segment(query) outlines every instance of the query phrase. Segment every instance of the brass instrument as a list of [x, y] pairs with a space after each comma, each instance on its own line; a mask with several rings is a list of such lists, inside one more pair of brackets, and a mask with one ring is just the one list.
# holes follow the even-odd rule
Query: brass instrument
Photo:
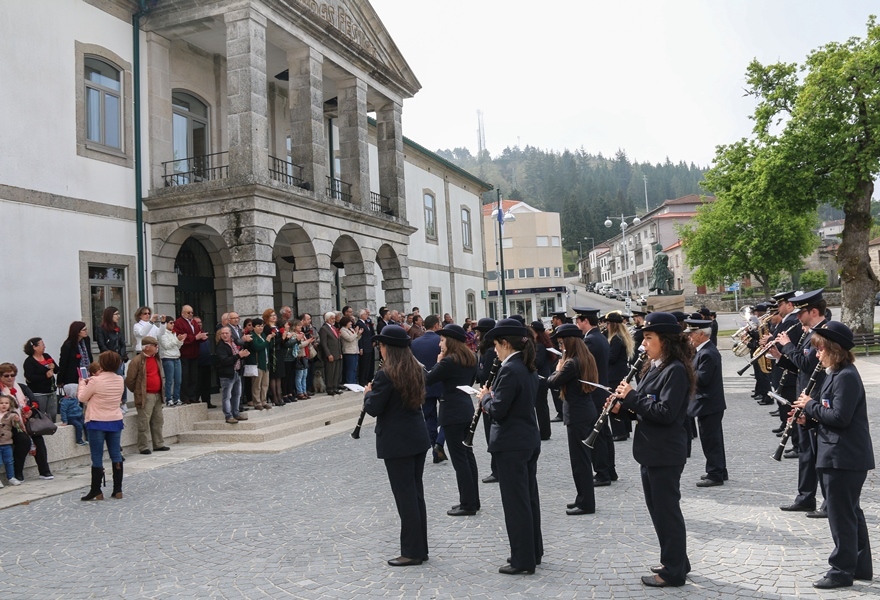
[[734, 343], [732, 350], [734, 354], [739, 357], [745, 357], [749, 352], [748, 345], [751, 339], [751, 333], [755, 328], [755, 324], [751, 321], [752, 315], [751, 307], [747, 306], [740, 310], [740, 314], [745, 324], [730, 336]]
[[[765, 335], [769, 334], [769, 323], [773, 313], [769, 312], [758, 319], [758, 338], [760, 339]], [[764, 373], [770, 373], [774, 364], [766, 353], [759, 357], [757, 364], [760, 370]], [[758, 351], [756, 348], [756, 354]]]
[[[768, 341], [766, 345], [762, 346], [755, 351], [751, 360], [741, 369], [736, 372], [740, 377], [751, 367], [754, 362], [763, 358], [767, 353], [775, 344], [775, 337]], [[794, 328], [802, 324], [798, 321], [783, 331], [786, 334]]]

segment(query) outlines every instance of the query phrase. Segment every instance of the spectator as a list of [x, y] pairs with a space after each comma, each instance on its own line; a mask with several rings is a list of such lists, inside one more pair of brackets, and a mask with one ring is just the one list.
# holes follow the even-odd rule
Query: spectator
[[349, 384], [356, 384], [357, 380], [359, 349], [358, 343], [362, 333], [362, 329], [354, 327], [355, 321], [352, 316], [344, 315], [340, 321], [340, 326], [339, 331], [342, 342], [343, 370], [343, 382]]
[[181, 367], [180, 350], [186, 338], [186, 334], [175, 334], [174, 329], [175, 321], [167, 318], [158, 338], [159, 344], [159, 355], [162, 361], [165, 387], [165, 404], [169, 407], [182, 405], [181, 394], [182, 371]]
[[[13, 431], [13, 454], [15, 478], [24, 482], [23, 470], [25, 461], [30, 451], [32, 444], [35, 448], [35, 459], [41, 479], [50, 480], [54, 478], [49, 467], [45, 442], [42, 436], [30, 436], [24, 431]], [[19, 412], [25, 424], [31, 413], [30, 405], [37, 406], [36, 400], [30, 389], [14, 381], [18, 371], [15, 365], [9, 362], [0, 364], [0, 393], [10, 396], [15, 400], [12, 410]]]
[[112, 463], [113, 498], [122, 499], [123, 466], [120, 442], [124, 425], [120, 402], [124, 388], [123, 378], [117, 374], [122, 361], [118, 353], [107, 350], [101, 353], [98, 358], [99, 369], [96, 374], [86, 379], [80, 379], [77, 396], [86, 406], [86, 426], [89, 431], [89, 442], [91, 454], [91, 485], [88, 494], [80, 499], [84, 501], [103, 500], [101, 485], [104, 478], [103, 451], [105, 443]]
[[23, 429], [24, 424], [20, 415], [11, 408], [14, 400], [11, 396], [0, 394], [0, 458], [5, 468], [6, 474], [9, 484], [14, 486], [21, 485], [21, 481], [15, 478], [13, 454], [13, 431], [16, 429]]
[[181, 397], [184, 404], [199, 403], [199, 370], [198, 366], [199, 352], [199, 343], [208, 337], [195, 322], [193, 317], [194, 313], [192, 307], [184, 304], [181, 311], [181, 316], [174, 322], [174, 332], [179, 335], [186, 334], [180, 353], [182, 379], [181, 388]]
[[443, 319], [443, 325], [445, 328], [445, 325], [454, 324], [454, 321], [449, 313], [445, 313]]
[[40, 337], [29, 339], [24, 346], [24, 352], [29, 357], [25, 359], [23, 367], [26, 381], [33, 393], [39, 406], [39, 410], [45, 414], [54, 422], [57, 414], [57, 399], [55, 383], [55, 373], [56, 365], [54, 361], [45, 351], [45, 343]]
[[476, 322], [469, 319], [466, 319], [464, 328], [467, 336], [466, 344], [468, 348], [476, 354], [479, 352], [479, 342], [475, 330]]
[[[119, 355], [121, 360], [119, 365], [117, 374], [121, 376], [124, 375], [124, 365], [129, 360], [127, 348], [123, 333], [120, 329], [118, 324], [120, 317], [119, 310], [115, 307], [109, 306], [102, 312], [102, 322], [100, 327], [96, 331], [96, 341], [100, 352], [111, 351], [115, 352]], [[120, 402], [124, 404], [127, 397], [124, 386], [123, 389]]]
[[303, 313], [300, 317], [303, 327], [303, 333], [305, 337], [312, 340], [311, 345], [307, 347], [306, 355], [308, 364], [307, 383], [307, 393], [310, 397], [314, 395], [314, 375], [315, 363], [318, 356], [319, 338], [312, 324], [312, 319], [311, 315], [307, 313]]
[[159, 334], [159, 315], [153, 315], [149, 307], [143, 306], [138, 308], [135, 314], [135, 322], [133, 326], [133, 330], [135, 342], [135, 352], [142, 352], [142, 339], [147, 336], [157, 338]]
[[369, 309], [362, 309], [359, 313], [359, 319], [356, 326], [363, 330], [359, 342], [358, 383], [363, 386], [372, 381], [374, 370], [374, 356], [373, 338], [376, 333], [374, 327]]
[[424, 334], [426, 330], [423, 324], [423, 318], [419, 315], [412, 315], [412, 326], [406, 331], [412, 340], [417, 338]]
[[[241, 373], [242, 379], [242, 397], [240, 411], [245, 411], [254, 406], [253, 403], [253, 385], [254, 375], [247, 375], [247, 370], [248, 361], [245, 359]], [[240, 348], [248, 348], [252, 356], [251, 342], [253, 341], [253, 320], [249, 318], [244, 320], [241, 331], [240, 341], [237, 343]], [[235, 330], [233, 328], [233, 335]]]
[[295, 380], [296, 398], [301, 400], [308, 399], [309, 395], [307, 391], [308, 359], [310, 347], [314, 338], [309, 338], [303, 333], [302, 320], [294, 320], [292, 328], [297, 342], [296, 348], [297, 352], [296, 359], [294, 363]]
[[60, 348], [57, 381], [58, 386], [62, 387], [68, 384], [77, 384], [79, 380], [79, 367], [88, 368], [92, 361], [91, 341], [88, 335], [87, 325], [81, 321], [75, 321], [70, 325], [67, 338]]
[[283, 406], [282, 391], [282, 381], [284, 377], [284, 363], [283, 359], [285, 336], [284, 328], [278, 326], [278, 318], [275, 310], [270, 308], [264, 311], [262, 317], [265, 324], [264, 333], [272, 335], [272, 344], [267, 348], [268, 356], [269, 390], [269, 395], [275, 406]]
[[342, 353], [342, 348], [338, 330], [334, 326], [336, 318], [335, 312], [327, 312], [324, 316], [325, 321], [319, 331], [319, 353], [324, 365], [324, 380], [328, 395], [332, 396], [340, 393]]
[[[213, 360], [210, 341], [206, 333], [204, 333], [205, 337], [198, 342], [198, 375], [197, 402], [205, 402], [210, 410], [217, 407], [211, 403], [212, 373]], [[204, 332], [203, 322], [199, 316], [193, 317], [193, 322]]]
[[60, 416], [63, 424], [73, 426], [75, 430], [75, 437], [77, 445], [86, 445], [83, 436], [84, 427], [82, 406], [76, 397], [78, 385], [73, 383], [64, 385], [63, 389], [64, 393], [60, 402]]
[[294, 324], [300, 321], [295, 319], [291, 319], [284, 322], [283, 337], [284, 335], [283, 346], [284, 376], [282, 383], [283, 404], [287, 404], [299, 400], [296, 390], [296, 381], [297, 373], [295, 367], [296, 360], [300, 350], [300, 340], [294, 329]]
[[241, 379], [239, 374], [242, 360], [248, 357], [249, 351], [241, 348], [232, 340], [232, 332], [230, 326], [224, 326], [218, 332], [216, 352], [217, 360], [217, 372], [220, 383], [222, 400], [221, 405], [228, 424], [235, 424], [242, 420], [248, 420], [247, 415], [241, 414], [239, 409], [241, 390]]
[[153, 451], [167, 451], [171, 449], [165, 445], [163, 434], [164, 421], [162, 395], [164, 387], [164, 372], [158, 356], [158, 340], [151, 336], [145, 336], [142, 341], [142, 352], [133, 359], [125, 379], [125, 385], [134, 395], [137, 412], [138, 433], [137, 440], [139, 452], [145, 455], [152, 454], [149, 445], [151, 439]]
[[254, 408], [261, 410], [270, 410], [271, 406], [266, 399], [269, 386], [269, 374], [268, 367], [269, 355], [268, 350], [271, 345], [274, 334], [269, 333], [265, 335], [265, 326], [262, 319], [258, 318], [252, 321], [253, 328], [252, 339], [249, 345], [250, 353], [245, 363], [257, 366], [257, 372], [252, 382], [252, 400]]

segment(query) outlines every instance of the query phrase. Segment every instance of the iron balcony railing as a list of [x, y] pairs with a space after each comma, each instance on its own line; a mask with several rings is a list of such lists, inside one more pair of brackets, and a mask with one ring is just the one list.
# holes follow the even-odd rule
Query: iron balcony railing
[[352, 199], [351, 188], [351, 184], [342, 181], [338, 179], [327, 176], [327, 184], [326, 193], [328, 197], [346, 202], [351, 204]]
[[382, 213], [391, 216], [395, 215], [390, 205], [390, 198], [382, 195], [376, 192], [370, 192], [370, 201], [371, 199], [370, 207], [372, 211]]
[[303, 168], [287, 160], [282, 159], [269, 155], [269, 174], [272, 179], [289, 185], [299, 187], [308, 191], [311, 187], [310, 184], [303, 179]]
[[228, 152], [223, 152], [174, 160], [161, 163], [164, 171], [163, 178], [166, 187], [176, 186], [207, 181], [226, 179], [228, 175]]

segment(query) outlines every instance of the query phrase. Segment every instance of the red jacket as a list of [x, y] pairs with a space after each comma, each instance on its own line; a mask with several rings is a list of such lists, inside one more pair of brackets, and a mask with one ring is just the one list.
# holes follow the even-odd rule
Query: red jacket
[[175, 321], [173, 330], [175, 334], [185, 334], [186, 337], [180, 350], [181, 358], [188, 359], [195, 359], [199, 357], [199, 340], [196, 340], [196, 334], [201, 333], [201, 327], [193, 321], [189, 322], [181, 316]]

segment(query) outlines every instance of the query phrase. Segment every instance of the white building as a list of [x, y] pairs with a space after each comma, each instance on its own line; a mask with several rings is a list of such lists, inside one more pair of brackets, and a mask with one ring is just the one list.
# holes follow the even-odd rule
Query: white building
[[0, 74], [6, 94], [0, 95], [0, 208], [7, 262], [0, 310], [5, 317], [0, 358], [20, 363], [26, 338], [42, 335], [55, 355], [72, 321], [83, 319], [93, 330], [105, 306], [118, 306], [127, 330], [137, 305], [148, 304], [161, 314], [177, 314], [182, 304], [191, 304], [209, 325], [229, 309], [249, 316], [283, 304], [317, 315], [345, 304], [375, 309], [382, 305], [452, 313], [459, 320], [476, 309], [478, 294], [485, 289], [482, 229], [473, 219], [480, 212], [480, 196], [489, 186], [402, 136], [402, 104], [422, 87], [367, 0], [219, 0], [158, 0], [141, 19], [135, 47], [131, 15], [139, 3], [128, 0], [35, 0], [3, 3], [0, 14]]

